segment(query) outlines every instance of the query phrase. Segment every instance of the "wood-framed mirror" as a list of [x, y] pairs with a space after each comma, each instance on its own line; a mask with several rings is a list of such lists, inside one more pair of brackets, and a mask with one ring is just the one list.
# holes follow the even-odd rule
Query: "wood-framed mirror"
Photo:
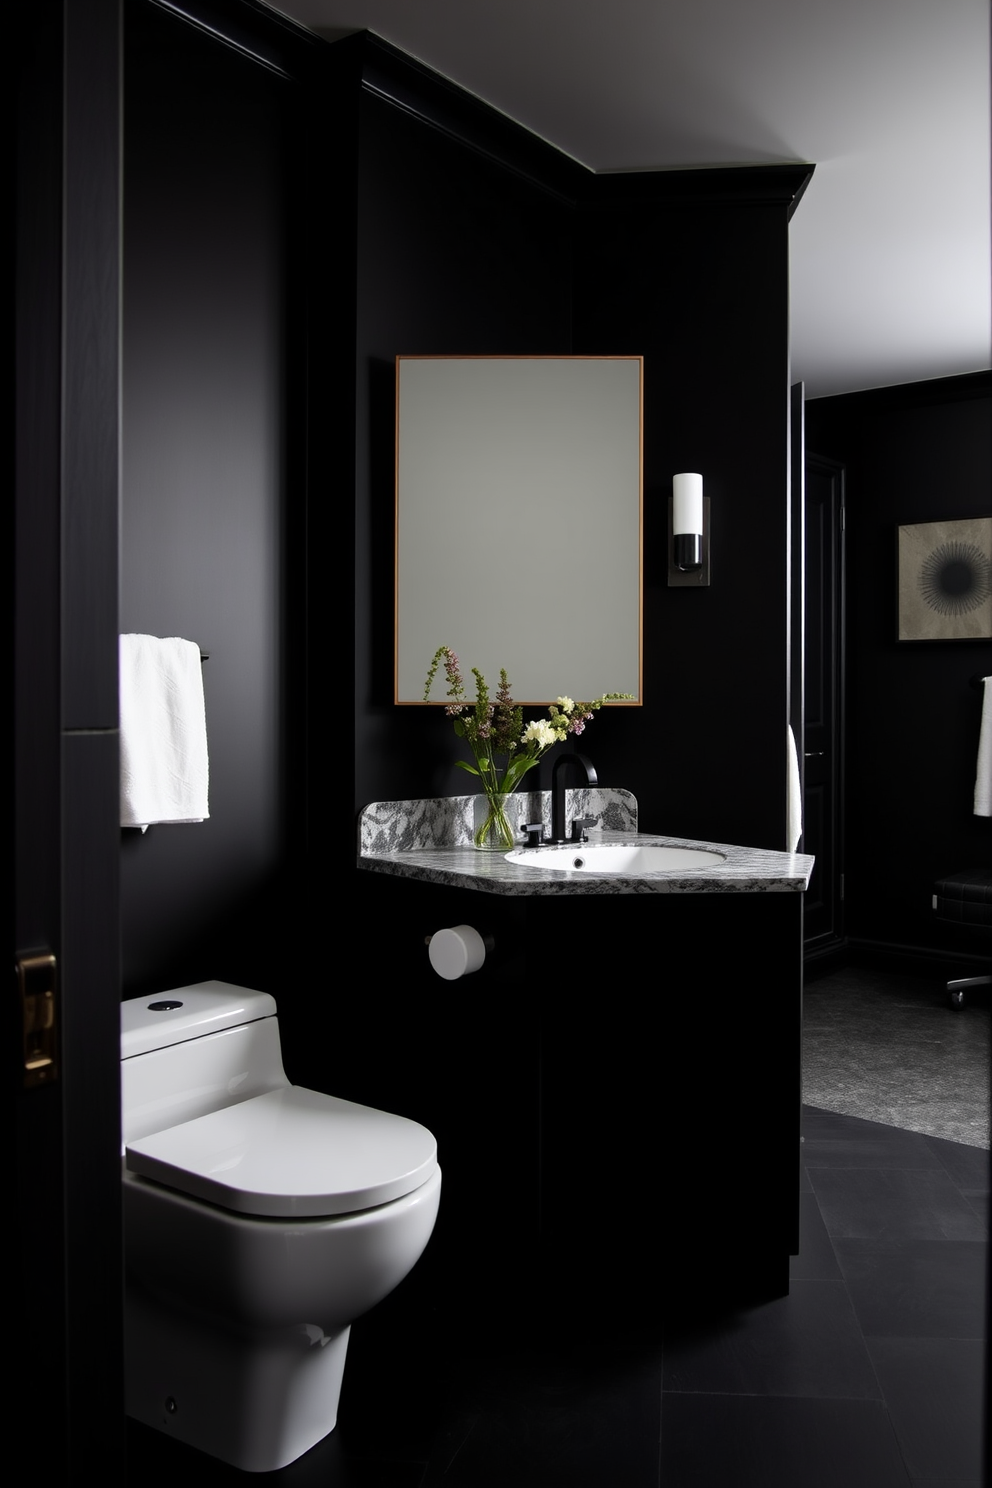
[[562, 694], [591, 699], [605, 692], [626, 692], [641, 701], [643, 469], [642, 452], [643, 358], [638, 356], [399, 356], [396, 360], [396, 599], [395, 701], [420, 704], [430, 660], [439, 645], [450, 645], [460, 657], [465, 674], [476, 665], [495, 688], [501, 667], [507, 668], [516, 701], [542, 705]]

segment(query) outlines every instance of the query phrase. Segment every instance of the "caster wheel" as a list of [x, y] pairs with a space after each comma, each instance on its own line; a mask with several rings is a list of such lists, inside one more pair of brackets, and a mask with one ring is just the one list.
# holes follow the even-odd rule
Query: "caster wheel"
[[965, 995], [963, 991], [959, 990], [954, 990], [949, 995], [949, 1004], [952, 1009], [956, 1010], [960, 1010], [964, 1007], [965, 1001]]

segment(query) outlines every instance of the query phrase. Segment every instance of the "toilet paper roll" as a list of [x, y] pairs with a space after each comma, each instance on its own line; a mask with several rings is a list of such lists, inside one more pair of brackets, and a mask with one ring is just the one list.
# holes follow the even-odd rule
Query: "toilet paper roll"
[[483, 938], [477, 930], [467, 924], [439, 930], [432, 935], [429, 945], [429, 956], [432, 967], [439, 976], [447, 980], [455, 980], [480, 969], [485, 960], [486, 950]]

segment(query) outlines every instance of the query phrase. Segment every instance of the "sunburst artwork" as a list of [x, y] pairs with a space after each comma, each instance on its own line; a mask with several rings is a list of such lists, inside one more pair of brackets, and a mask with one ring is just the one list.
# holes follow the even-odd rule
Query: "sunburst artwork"
[[898, 635], [900, 640], [944, 640], [992, 638], [992, 516], [968, 519], [916, 524], [898, 527]]

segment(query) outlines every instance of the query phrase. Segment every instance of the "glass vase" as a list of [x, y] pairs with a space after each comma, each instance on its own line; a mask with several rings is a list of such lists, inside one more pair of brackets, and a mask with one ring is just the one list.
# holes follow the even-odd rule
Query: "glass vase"
[[481, 851], [507, 852], [516, 845], [513, 819], [516, 813], [512, 808], [512, 794], [478, 794], [474, 799], [474, 846]]

